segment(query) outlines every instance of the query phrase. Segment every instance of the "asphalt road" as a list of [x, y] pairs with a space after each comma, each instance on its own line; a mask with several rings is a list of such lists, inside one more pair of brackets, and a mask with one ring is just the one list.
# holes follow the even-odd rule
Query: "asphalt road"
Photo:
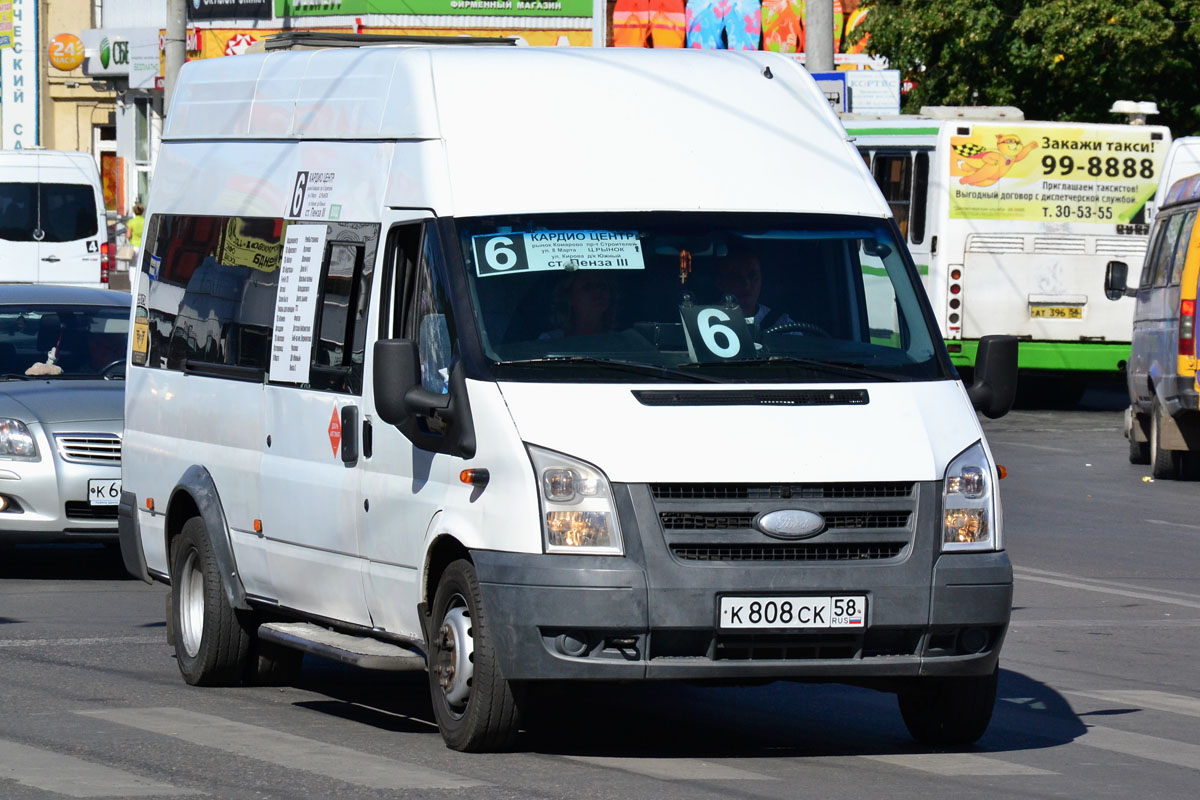
[[996, 459], [1010, 470], [1003, 489], [1007, 545], [1017, 569], [1013, 622], [1002, 656], [1000, 696], [992, 726], [976, 748], [954, 752], [925, 751], [910, 742], [892, 696], [847, 686], [780, 684], [741, 689], [664, 685], [579, 691], [565, 697], [563, 726], [550, 735], [524, 737], [515, 753], [469, 756], [445, 749], [433, 724], [423, 676], [388, 677], [307, 658], [297, 684], [286, 688], [198, 689], [184, 685], [164, 640], [164, 588], [123, 579], [117, 558], [99, 549], [37, 549], [0, 553], [0, 798], [205, 796], [234, 798], [353, 797], [787, 798], [942, 797], [1193, 798], [1200, 775], [1200, 525], [1196, 484], [1146, 480], [1149, 470], [1127, 464], [1116, 393], [1085, 395], [1083, 411], [1020, 410], [986, 425]]

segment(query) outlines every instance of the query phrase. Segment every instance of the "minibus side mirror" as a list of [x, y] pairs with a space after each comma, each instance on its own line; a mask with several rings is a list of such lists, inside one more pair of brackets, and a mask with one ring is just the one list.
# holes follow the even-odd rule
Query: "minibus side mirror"
[[975, 408], [989, 418], [999, 418], [1008, 413], [1014, 402], [1017, 384], [1018, 360], [1018, 342], [1015, 336], [988, 335], [981, 338], [976, 355], [973, 384], [967, 389], [969, 398]]
[[1124, 262], [1114, 260], [1107, 263], [1106, 268], [1104, 287], [1106, 298], [1114, 301], [1126, 296], [1136, 296], [1136, 290], [1131, 290], [1127, 287], [1128, 273], [1128, 265]]
[[426, 450], [469, 458], [475, 453], [475, 436], [468, 402], [464, 371], [461, 362], [456, 362], [450, 372], [448, 391], [443, 393], [430, 392], [422, 386], [418, 345], [409, 339], [378, 340], [374, 345], [372, 375], [375, 411], [383, 421], [396, 427], [417, 446]]

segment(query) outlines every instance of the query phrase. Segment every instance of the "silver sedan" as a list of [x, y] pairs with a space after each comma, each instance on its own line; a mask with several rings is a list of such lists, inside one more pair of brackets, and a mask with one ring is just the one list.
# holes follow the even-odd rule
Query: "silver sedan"
[[116, 540], [118, 503], [120, 495], [125, 363], [131, 302], [130, 293], [40, 285], [1, 285], [0, 290], [0, 543], [81, 540]]

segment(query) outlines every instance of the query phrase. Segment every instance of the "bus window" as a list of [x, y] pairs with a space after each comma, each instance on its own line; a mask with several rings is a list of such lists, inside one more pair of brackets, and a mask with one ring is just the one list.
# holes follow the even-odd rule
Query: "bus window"
[[869, 170], [871, 166], [871, 151], [864, 149], [860, 149], [859, 153], [868, 169]]
[[1188, 247], [1197, 213], [1196, 209], [1187, 211], [1178, 238], [1172, 267], [1169, 280], [1169, 286], [1176, 286], [1180, 284]]
[[909, 212], [912, 184], [912, 163], [909, 154], [878, 154], [874, 161], [874, 177], [889, 206], [903, 236], [908, 237]]
[[924, 241], [925, 233], [929, 175], [929, 152], [919, 152], [915, 154], [911, 218], [911, 225], [909, 231], [909, 241], [914, 244], [920, 244]]
[[1184, 214], [1174, 214], [1166, 225], [1166, 230], [1154, 255], [1153, 264], [1153, 272], [1151, 278], [1152, 286], [1157, 288], [1166, 286], [1170, 273], [1175, 250], [1184, 218]]

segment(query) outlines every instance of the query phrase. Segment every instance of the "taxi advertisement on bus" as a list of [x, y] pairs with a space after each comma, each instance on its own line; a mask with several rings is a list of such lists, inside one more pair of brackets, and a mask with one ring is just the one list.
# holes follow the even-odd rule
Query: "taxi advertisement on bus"
[[950, 218], [1122, 225], [1142, 221], [1141, 210], [1153, 198], [1169, 143], [1149, 128], [1136, 126], [1034, 126], [997, 124], [971, 126], [969, 135], [950, 136]]

